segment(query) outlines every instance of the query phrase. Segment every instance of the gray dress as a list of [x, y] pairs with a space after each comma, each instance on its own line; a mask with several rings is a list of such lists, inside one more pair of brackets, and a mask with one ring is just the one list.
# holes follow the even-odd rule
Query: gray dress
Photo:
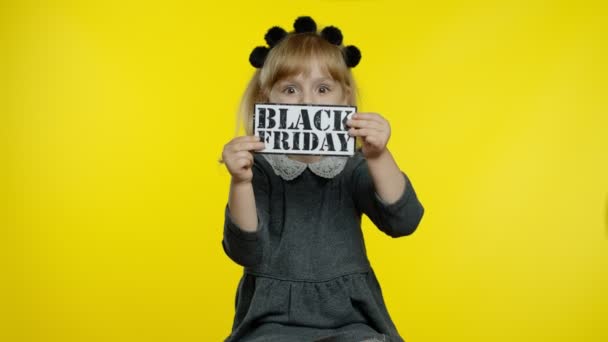
[[226, 254], [235, 262], [244, 267], [244, 273], [238, 285], [235, 314], [232, 332], [226, 341], [286, 342], [301, 341], [347, 342], [356, 341], [403, 341], [391, 319], [384, 302], [379, 284], [367, 258], [361, 227], [361, 215], [366, 214], [380, 230], [393, 237], [409, 235], [417, 228], [424, 211], [409, 180], [405, 174], [406, 189], [400, 199], [391, 204], [385, 204], [376, 194], [366, 161], [358, 152], [354, 157], [326, 157], [316, 164], [306, 164], [291, 160], [285, 156], [255, 154], [253, 170], [253, 183], [259, 224], [256, 232], [243, 232], [231, 219], [229, 211], [226, 206], [223, 245]]

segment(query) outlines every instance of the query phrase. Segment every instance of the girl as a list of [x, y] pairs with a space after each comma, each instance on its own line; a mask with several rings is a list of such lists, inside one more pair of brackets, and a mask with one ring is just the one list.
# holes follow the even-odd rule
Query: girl
[[387, 311], [378, 282], [367, 258], [361, 227], [361, 215], [366, 214], [380, 230], [393, 237], [411, 234], [417, 227], [424, 211], [407, 176], [401, 172], [387, 147], [390, 131], [389, 123], [377, 113], [356, 113], [348, 123], [349, 134], [361, 140], [361, 149], [352, 157], [293, 156], [262, 154], [264, 143], [252, 135], [253, 104], [257, 102], [347, 105], [355, 105], [355, 85], [350, 69], [358, 64], [361, 55], [354, 46], [343, 47], [341, 31], [334, 27], [328, 27], [317, 33], [315, 21], [308, 17], [299, 17], [294, 24], [295, 32], [288, 33], [277, 27], [270, 29], [265, 37], [269, 47], [255, 48], [250, 57], [251, 64], [258, 68], [250, 82], [242, 101], [241, 111], [246, 123], [247, 136], [236, 137], [225, 145], [222, 156], [231, 177], [229, 200], [225, 212], [223, 246], [226, 253], [237, 264], [244, 266], [244, 272], [237, 290], [235, 315], [232, 332], [226, 341], [402, 341]]

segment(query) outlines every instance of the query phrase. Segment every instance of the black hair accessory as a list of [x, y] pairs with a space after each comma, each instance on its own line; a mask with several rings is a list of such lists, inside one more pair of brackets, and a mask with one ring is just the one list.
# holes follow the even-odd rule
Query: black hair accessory
[[[269, 47], [261, 46], [255, 47], [249, 56], [249, 60], [252, 66], [256, 68], [261, 68], [264, 64], [266, 58], [270, 50], [289, 34], [283, 29], [276, 25], [268, 30], [264, 38]], [[303, 33], [317, 33], [317, 27], [315, 22], [310, 16], [301, 16], [296, 19], [293, 25], [296, 34]], [[357, 66], [361, 58], [361, 54], [359, 49], [352, 44], [343, 48], [342, 51], [346, 65], [351, 68]], [[342, 44], [343, 38], [341, 31], [336, 27], [332, 26], [327, 26], [320, 32], [320, 36], [332, 44], [339, 46]]]
[[301, 16], [303, 17], [298, 17], [295, 21], [293, 25], [296, 33], [316, 32], [317, 26], [316, 28], [316, 24], [312, 18], [307, 16]]

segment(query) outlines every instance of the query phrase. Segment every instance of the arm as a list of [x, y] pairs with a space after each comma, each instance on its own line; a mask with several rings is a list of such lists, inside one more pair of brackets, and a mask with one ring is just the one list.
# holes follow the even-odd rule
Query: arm
[[390, 152], [386, 147], [391, 133], [389, 122], [377, 113], [357, 113], [346, 123], [351, 127], [349, 133], [354, 137], [360, 136], [363, 142], [362, 152], [367, 161], [369, 166], [369, 170], [373, 180], [377, 194], [387, 203], [392, 203], [398, 200], [405, 190], [405, 181], [399, 168]]
[[404, 184], [404, 190], [396, 200], [390, 203], [385, 201], [378, 192], [372, 176], [369, 163], [361, 158], [356, 165], [352, 174], [352, 178], [353, 199], [358, 211], [366, 214], [379, 229], [391, 237], [397, 237], [410, 235], [416, 230], [421, 220], [424, 213], [424, 208], [418, 199], [416, 192], [409, 179], [405, 174], [400, 172], [400, 177]]
[[257, 228], [257, 216], [255, 198], [253, 188], [251, 182], [239, 183], [232, 179], [231, 181], [230, 188], [228, 206], [233, 222], [244, 231], [249, 232], [255, 232]]
[[392, 155], [386, 146], [390, 137], [390, 124], [378, 114], [372, 113], [357, 113], [348, 123], [351, 128], [348, 132], [353, 136], [361, 136], [363, 143], [362, 151], [367, 163], [362, 163], [355, 169], [354, 176], [355, 200], [358, 204], [359, 210], [367, 214], [377, 227], [389, 235], [394, 237], [408, 235], [416, 229], [424, 213], [424, 209], [419, 201], [413, 188], [407, 177], [399, 168]]
[[402, 173], [388, 149], [384, 149], [382, 153], [376, 157], [367, 159], [370, 174], [373, 180], [376, 192], [380, 197], [381, 199], [389, 204], [396, 202], [401, 197], [405, 190], [406, 183]]
[[[253, 266], [261, 260], [261, 246], [258, 242], [258, 232], [260, 228], [260, 222], [266, 222], [264, 215], [258, 217], [258, 210], [264, 211], [266, 207], [264, 200], [267, 196], [267, 188], [264, 175], [253, 163], [253, 156], [250, 151], [263, 148], [263, 143], [259, 142], [256, 137], [237, 137], [225, 146], [222, 156], [228, 170], [232, 175], [230, 187], [229, 200], [225, 212], [224, 234], [222, 243], [225, 253], [238, 264], [244, 266]], [[256, 202], [260, 202], [261, 209], [257, 207]]]
[[222, 156], [227, 168], [231, 175], [231, 180], [229, 196], [229, 207], [232, 218], [235, 224], [245, 231], [250, 232], [255, 231], [257, 224], [257, 219], [255, 199], [252, 183], [253, 173], [252, 169], [253, 163], [253, 156], [250, 151], [262, 149], [264, 145], [257, 137], [249, 136], [245, 136], [235, 138], [225, 146]]

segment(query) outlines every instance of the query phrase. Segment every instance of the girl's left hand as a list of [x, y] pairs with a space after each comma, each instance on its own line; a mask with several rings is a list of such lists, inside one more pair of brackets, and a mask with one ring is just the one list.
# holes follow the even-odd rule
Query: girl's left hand
[[350, 128], [348, 132], [352, 136], [357, 137], [361, 137], [363, 143], [362, 150], [363, 154], [366, 159], [372, 159], [379, 156], [383, 152], [385, 151], [391, 132], [390, 125], [387, 120], [377, 113], [355, 113], [350, 120], [347, 121], [347, 124]]

